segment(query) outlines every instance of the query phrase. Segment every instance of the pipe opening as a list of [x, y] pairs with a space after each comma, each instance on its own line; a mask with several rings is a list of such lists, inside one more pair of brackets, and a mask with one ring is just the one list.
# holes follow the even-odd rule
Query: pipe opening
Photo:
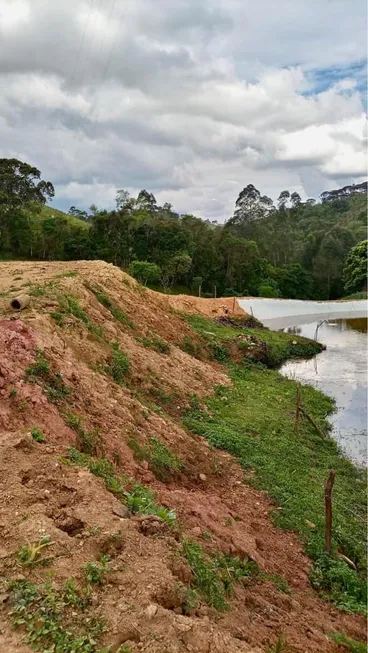
[[21, 308], [21, 304], [19, 300], [17, 299], [13, 299], [11, 302], [11, 307], [17, 310], [20, 310]]

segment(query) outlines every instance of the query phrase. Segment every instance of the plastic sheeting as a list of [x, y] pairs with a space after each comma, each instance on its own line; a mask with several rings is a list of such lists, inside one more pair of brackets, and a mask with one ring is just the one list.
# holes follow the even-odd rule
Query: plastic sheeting
[[367, 300], [346, 301], [335, 301], [321, 302], [305, 300], [273, 299], [261, 298], [253, 298], [249, 299], [238, 299], [238, 304], [246, 313], [251, 314], [264, 324], [272, 329], [279, 329], [317, 322], [322, 320], [363, 318], [368, 316], [368, 304]]

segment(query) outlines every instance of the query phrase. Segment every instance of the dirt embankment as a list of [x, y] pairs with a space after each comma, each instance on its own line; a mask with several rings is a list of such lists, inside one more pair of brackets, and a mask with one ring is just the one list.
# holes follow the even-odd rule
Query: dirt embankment
[[[94, 583], [88, 606], [94, 617], [106, 619], [100, 647], [111, 646], [111, 651], [158, 653], [225, 653], [266, 651], [284, 636], [284, 651], [317, 652], [334, 651], [329, 634], [338, 631], [360, 638], [365, 629], [362, 619], [339, 612], [313, 594], [308, 579], [309, 563], [296, 536], [273, 527], [269, 514], [276, 508], [265, 494], [243, 484], [244, 472], [229, 455], [211, 448], [205, 440], [187, 433], [180, 425], [180, 415], [188, 404], [230, 380], [218, 367], [192, 357], [181, 348], [193, 334], [165, 297], [144, 289], [117, 268], [101, 262], [53, 263], [15, 263], [0, 263], [1, 302], [0, 307], [0, 559], [2, 582], [0, 594], [0, 650], [10, 653], [30, 651], [22, 624], [15, 632], [11, 626], [12, 601], [8, 581], [31, 582], [37, 586], [51, 579], [56, 589], [72, 577], [78, 585], [84, 582], [86, 564], [97, 563], [104, 554], [110, 567], [103, 583]], [[234, 584], [227, 611], [219, 612], [202, 600], [190, 606], [188, 596], [197, 579], [182, 554], [182, 542], [187, 539], [200, 543], [204, 551], [224, 553], [257, 563], [262, 573], [248, 581]], [[116, 477], [123, 475], [128, 488], [135, 480], [153, 490], [160, 505], [176, 512], [177, 527], [173, 529], [163, 520], [129, 512], [117, 495], [107, 489], [102, 478], [68, 460], [68, 447], [82, 444], [94, 448], [93, 454], [108, 459]], [[145, 452], [152, 443], [159, 442], [180, 462], [176, 473], [164, 479]], [[20, 549], [48, 535], [51, 539], [44, 565], [21, 564]], [[30, 306], [19, 314], [8, 310], [9, 298], [26, 289], [32, 291]], [[125, 385], [117, 383], [116, 347], [128, 357]], [[35, 428], [42, 432], [47, 442], [34, 441]], [[280, 591], [280, 577], [286, 584]]]

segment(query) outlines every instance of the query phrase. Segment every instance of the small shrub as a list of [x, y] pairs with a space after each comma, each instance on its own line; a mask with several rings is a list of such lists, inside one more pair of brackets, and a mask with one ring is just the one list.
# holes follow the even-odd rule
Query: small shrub
[[16, 398], [18, 394], [18, 392], [16, 388], [12, 388], [9, 394], [9, 397], [12, 398]]
[[291, 594], [291, 591], [287, 582], [283, 577], [276, 574], [262, 574], [263, 579], [271, 581], [280, 591], [281, 592], [287, 594]]
[[27, 376], [40, 378], [47, 381], [51, 373], [50, 368], [50, 363], [45, 357], [42, 350], [38, 349], [36, 351], [36, 359], [34, 363], [29, 366], [26, 370], [26, 374]]
[[105, 368], [105, 371], [112, 377], [114, 381], [120, 385], [125, 385], [126, 377], [129, 371], [129, 360], [127, 354], [120, 350], [119, 346], [116, 342], [113, 346], [113, 351], [109, 362]]
[[46, 437], [42, 431], [38, 428], [34, 427], [31, 430], [31, 435], [34, 441], [35, 441], [38, 443], [45, 443], [46, 441]]
[[34, 566], [45, 561], [41, 554], [44, 548], [52, 545], [51, 536], [45, 535], [36, 543], [30, 543], [21, 547], [17, 554], [18, 561], [24, 566]]
[[183, 544], [183, 556], [187, 559], [193, 575], [192, 585], [194, 590], [197, 590], [205, 601], [207, 603], [216, 609], [222, 611], [228, 608], [225, 589], [221, 577], [218, 572], [217, 567], [211, 558], [203, 553], [201, 546], [197, 543], [186, 540]]
[[37, 348], [35, 362], [28, 367], [26, 371], [26, 374], [29, 379], [35, 381], [37, 380], [42, 387], [49, 401], [56, 404], [64, 400], [71, 392], [64, 382], [62, 375], [58, 372], [54, 373], [51, 369], [49, 361], [46, 358], [43, 351]]
[[106, 575], [110, 570], [109, 559], [106, 555], [102, 555], [100, 559], [100, 563], [96, 562], [91, 562], [86, 564], [85, 569], [85, 574], [87, 582], [93, 584], [101, 585], [104, 583]]

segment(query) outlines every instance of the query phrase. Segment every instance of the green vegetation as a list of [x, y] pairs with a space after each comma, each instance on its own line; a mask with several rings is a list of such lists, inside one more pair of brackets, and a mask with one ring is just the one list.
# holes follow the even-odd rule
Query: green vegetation
[[44, 535], [38, 542], [32, 543], [25, 545], [18, 551], [17, 556], [18, 561], [25, 567], [32, 567], [38, 564], [44, 564], [47, 559], [42, 555], [43, 549], [53, 544], [49, 535]]
[[347, 636], [342, 633], [335, 633], [331, 635], [331, 639], [338, 644], [343, 644], [344, 646], [343, 650], [347, 651], [347, 649], [351, 653], [366, 653], [367, 649], [367, 642], [360, 642], [353, 639]]
[[86, 453], [82, 453], [72, 446], [69, 451], [68, 458], [63, 462], [68, 462], [87, 469], [94, 475], [103, 479], [107, 490], [118, 496], [124, 494], [124, 487], [123, 478], [117, 475], [115, 468], [109, 460], [105, 458], [98, 458]]
[[200, 545], [194, 541], [184, 540], [182, 544], [182, 553], [188, 562], [193, 575], [193, 579], [191, 583], [191, 589], [198, 593], [205, 602], [216, 609], [222, 611], [228, 609], [227, 597], [231, 596], [234, 583], [243, 581], [248, 578], [259, 576], [259, 571], [258, 567], [255, 563], [225, 554], [209, 554], [205, 553]]
[[63, 414], [64, 419], [67, 425], [75, 431], [77, 436], [77, 448], [82, 454], [95, 455], [99, 453], [102, 449], [102, 441], [98, 429], [94, 429], [91, 431], [86, 430], [83, 425], [83, 419], [79, 416], [69, 411], [64, 411]]
[[165, 482], [173, 479], [182, 471], [184, 466], [179, 457], [172, 453], [168, 447], [163, 442], [157, 438], [151, 437], [147, 443], [140, 444], [136, 439], [131, 438], [128, 443], [134, 453], [136, 460], [146, 460], [150, 468], [158, 479]]
[[[351, 463], [342, 457], [335, 442], [329, 438], [322, 440], [307, 421], [301, 421], [299, 436], [294, 434], [294, 420], [296, 400], [296, 387], [294, 382], [281, 376], [278, 372], [249, 363], [244, 369], [234, 368], [232, 374], [233, 386], [218, 386], [214, 396], [205, 401], [209, 411], [194, 407], [187, 412], [184, 424], [193, 431], [207, 438], [210, 443], [235, 455], [245, 470], [255, 470], [256, 475], [244, 477], [258, 488], [266, 489], [281, 509], [274, 512], [278, 526], [299, 532], [304, 539], [308, 552], [315, 561], [316, 576], [313, 582], [341, 607], [348, 610], [361, 611], [364, 585], [362, 575], [365, 565], [364, 532], [365, 510], [364, 477]], [[335, 469], [333, 545], [355, 562], [360, 570], [359, 575], [341, 561], [333, 565], [333, 573], [328, 565], [322, 564], [324, 541], [324, 515], [323, 488], [331, 468]], [[303, 406], [324, 431], [329, 432], [325, 416], [334, 409], [331, 400], [310, 386], [304, 386], [302, 390]], [[316, 528], [312, 530], [307, 526], [306, 519], [315, 524]]]
[[118, 343], [114, 343], [112, 353], [110, 358], [107, 364], [104, 368], [105, 372], [109, 374], [117, 384], [121, 385], [125, 385], [127, 375], [129, 371], [129, 360], [127, 354], [120, 350]]
[[201, 358], [201, 348], [190, 335], [186, 335], [183, 341], [176, 343], [179, 348], [186, 353], [196, 358]]
[[150, 339], [146, 338], [137, 338], [137, 341], [142, 343], [145, 347], [153, 349], [159, 353], [168, 354], [170, 353], [171, 349], [170, 345], [164, 340], [155, 336]]
[[35, 651], [52, 651], [56, 653], [104, 653], [98, 646], [97, 641], [106, 629], [105, 623], [87, 612], [90, 602], [90, 593], [87, 589], [77, 589], [72, 580], [67, 581], [64, 587], [57, 589], [52, 583], [46, 583], [38, 586], [27, 580], [17, 580], [10, 583], [10, 601], [12, 608], [10, 615], [14, 628], [24, 631], [24, 641]]
[[53, 372], [51, 368], [50, 363], [41, 349], [37, 349], [35, 362], [26, 369], [26, 374], [29, 380], [39, 383], [50, 402], [58, 404], [65, 400], [70, 395], [70, 391], [64, 382], [62, 375], [58, 372]]
[[344, 269], [344, 289], [346, 293], [355, 293], [364, 291], [367, 292], [367, 260], [368, 240], [363, 240], [354, 246], [350, 251], [347, 257]]
[[113, 301], [105, 294], [104, 294], [100, 288], [95, 287], [88, 283], [85, 283], [86, 288], [92, 292], [96, 298], [104, 307], [108, 309], [115, 319], [122, 324], [134, 329], [134, 323], [130, 319], [126, 313], [117, 308]]
[[102, 585], [105, 581], [106, 576], [110, 570], [109, 559], [106, 555], [101, 555], [100, 562], [90, 562], [86, 564], [85, 569], [85, 576], [88, 583], [96, 585]]
[[[68, 314], [72, 315], [86, 325], [87, 329], [93, 334], [98, 337], [103, 338], [104, 336], [103, 328], [93, 322], [85, 311], [81, 307], [78, 300], [74, 295], [70, 294], [66, 294], [59, 296], [59, 311], [56, 313], [59, 315]], [[60, 320], [59, 316], [58, 320]]]
[[244, 358], [244, 362], [251, 361], [256, 361], [271, 367], [277, 367], [289, 358], [313, 356], [322, 350], [322, 344], [293, 334], [287, 334], [273, 331], [263, 328], [242, 328], [241, 324], [236, 326], [236, 320], [231, 319], [235, 325], [222, 323], [202, 316], [186, 314], [185, 317], [192, 329], [201, 335], [202, 339], [206, 341], [212, 358], [224, 363], [230, 359], [230, 346], [235, 345], [236, 350], [241, 353]]
[[173, 526], [176, 521], [176, 514], [175, 510], [170, 510], [156, 503], [153, 493], [148, 488], [136, 482], [131, 489], [131, 490], [124, 493], [126, 504], [129, 510], [134, 514], [136, 513], [150, 515], [155, 515], [168, 524], [168, 525]]
[[316, 558], [315, 564], [310, 573], [310, 579], [313, 587], [321, 593], [326, 598], [331, 598], [337, 607], [348, 612], [357, 612], [366, 613], [367, 609], [367, 590], [365, 578], [361, 577], [343, 561], [335, 559], [327, 554], [323, 553]]
[[[232, 217], [223, 224], [211, 223], [190, 214], [178, 215], [169, 203], [160, 206], [152, 193], [142, 189], [135, 198], [122, 189], [116, 195], [116, 210], [108, 211], [92, 205], [88, 212], [73, 206], [67, 215], [56, 209], [44, 206], [45, 202], [55, 194], [51, 183], [40, 180], [40, 171], [15, 159], [0, 159], [0, 228], [2, 235], [0, 246], [0, 258], [32, 258], [46, 260], [102, 259], [124, 268], [143, 284], [153, 285], [166, 292], [201, 293], [202, 297], [254, 295], [315, 299], [339, 298], [344, 295], [344, 266], [350, 251], [366, 237], [366, 203], [367, 183], [354, 185], [321, 194], [319, 202], [309, 199], [303, 203], [298, 193], [283, 190], [275, 203], [251, 184], [244, 187], [236, 200]], [[139, 292], [139, 286], [134, 286], [134, 291]]]
[[38, 428], [37, 427], [33, 427], [31, 430], [31, 435], [34, 441], [35, 441], [38, 443], [45, 443], [46, 441], [46, 437], [42, 431]]

